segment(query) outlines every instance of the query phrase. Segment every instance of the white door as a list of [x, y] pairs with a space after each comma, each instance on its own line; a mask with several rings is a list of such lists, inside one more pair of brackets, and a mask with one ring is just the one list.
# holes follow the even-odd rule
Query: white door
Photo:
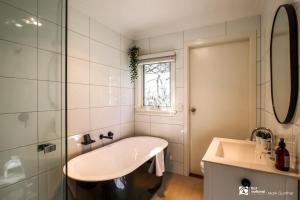
[[219, 137], [239, 139], [244, 139], [249, 137], [250, 132], [256, 125], [256, 64], [252, 65], [250, 61], [250, 44], [249, 40], [244, 40], [227, 43], [223, 43], [202, 47], [190, 49], [189, 59], [190, 67], [190, 130], [191, 136], [190, 141], [191, 145], [190, 154], [190, 173], [197, 174], [201, 174], [200, 163], [213, 137]]

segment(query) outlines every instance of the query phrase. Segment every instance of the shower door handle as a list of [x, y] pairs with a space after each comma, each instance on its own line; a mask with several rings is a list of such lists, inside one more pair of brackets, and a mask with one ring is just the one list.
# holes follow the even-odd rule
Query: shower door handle
[[46, 144], [42, 144], [38, 145], [38, 152], [43, 151], [44, 151], [44, 154], [49, 153], [56, 150], [56, 145], [51, 143], [44, 143]]

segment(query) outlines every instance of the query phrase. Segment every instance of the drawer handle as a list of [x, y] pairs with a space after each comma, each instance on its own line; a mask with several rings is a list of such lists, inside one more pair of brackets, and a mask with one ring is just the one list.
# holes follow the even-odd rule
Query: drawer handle
[[245, 187], [250, 187], [251, 185], [251, 183], [249, 179], [245, 178], [244, 177], [241, 181], [241, 185]]

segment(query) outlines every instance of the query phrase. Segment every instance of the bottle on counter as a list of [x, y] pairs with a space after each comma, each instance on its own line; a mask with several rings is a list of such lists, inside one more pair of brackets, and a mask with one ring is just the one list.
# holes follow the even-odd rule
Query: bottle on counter
[[290, 167], [290, 156], [288, 150], [284, 147], [286, 147], [286, 145], [283, 138], [280, 138], [280, 141], [278, 147], [275, 152], [276, 155], [275, 166], [278, 170], [285, 171], [289, 171]]

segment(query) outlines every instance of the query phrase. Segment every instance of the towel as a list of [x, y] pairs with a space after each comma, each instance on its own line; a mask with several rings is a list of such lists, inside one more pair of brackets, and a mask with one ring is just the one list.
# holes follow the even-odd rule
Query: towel
[[156, 176], [162, 176], [165, 171], [164, 156], [164, 151], [162, 151], [158, 153], [155, 157], [156, 158], [153, 158], [152, 162], [148, 170], [149, 173], [153, 173], [155, 169], [155, 172]]
[[164, 156], [164, 151], [161, 151], [161, 152], [157, 154], [155, 158], [156, 170], [156, 176], [162, 176], [165, 171]]

